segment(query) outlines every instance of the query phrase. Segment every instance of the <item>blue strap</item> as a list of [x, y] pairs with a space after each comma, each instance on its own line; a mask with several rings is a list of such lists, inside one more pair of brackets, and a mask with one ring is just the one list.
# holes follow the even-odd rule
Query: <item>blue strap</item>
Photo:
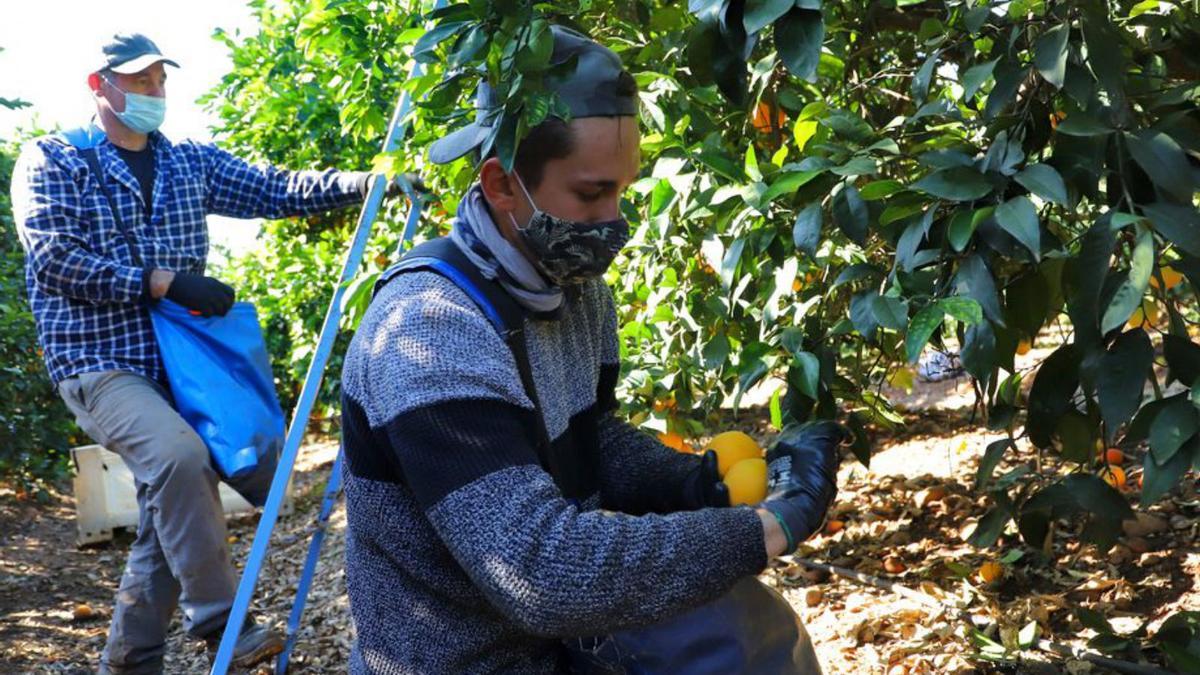
[[402, 273], [425, 269], [433, 271], [449, 279], [475, 302], [498, 333], [504, 336], [508, 334], [509, 329], [495, 306], [480, 288], [466, 275], [453, 265], [444, 260], [429, 256], [409, 255], [391, 267], [382, 274], [376, 285], [377, 290]]

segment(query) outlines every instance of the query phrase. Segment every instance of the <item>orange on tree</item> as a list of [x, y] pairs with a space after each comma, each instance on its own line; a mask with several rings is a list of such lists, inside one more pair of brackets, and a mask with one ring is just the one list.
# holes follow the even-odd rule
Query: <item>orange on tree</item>
[[[1167, 290], [1171, 290], [1180, 284], [1184, 278], [1182, 274], [1169, 265], [1165, 265], [1159, 268], [1159, 272], [1162, 276], [1163, 282]], [[1157, 289], [1160, 287], [1158, 275], [1151, 275], [1150, 284], [1153, 288]]]
[[1123, 452], [1117, 448], [1108, 448], [1104, 453], [1103, 458], [1105, 463], [1109, 465], [1120, 465], [1124, 463], [1125, 457]]
[[776, 130], [782, 129], [786, 123], [787, 117], [783, 110], [764, 101], [759, 103], [755, 110], [752, 123], [757, 131], [764, 134], [769, 134]]
[[1032, 347], [1032, 341], [1030, 340], [1023, 339], [1019, 341], [1016, 350], [1016, 355], [1024, 355], [1031, 351]]
[[684, 438], [679, 434], [675, 432], [658, 433], [658, 439], [665, 445], [680, 452], [692, 452], [691, 447], [686, 443]]
[[1139, 328], [1146, 324], [1156, 325], [1160, 316], [1160, 311], [1157, 303], [1152, 300], [1148, 299], [1143, 301], [1141, 305], [1135, 309], [1127, 323], [1127, 328], [1132, 329]]
[[740, 461], [730, 468], [722, 479], [728, 488], [731, 506], [756, 504], [765, 499], [767, 492], [767, 465], [765, 459], [759, 458], [749, 458]]
[[1119, 490], [1125, 486], [1127, 480], [1125, 471], [1119, 466], [1108, 464], [1101, 470], [1101, 476], [1103, 480], [1111, 486]]
[[702, 451], [711, 449], [716, 452], [718, 459], [718, 472], [723, 478], [731, 468], [742, 460], [753, 458], [761, 458], [763, 453], [756, 441], [746, 433], [738, 431], [728, 431], [717, 435], [705, 445]]

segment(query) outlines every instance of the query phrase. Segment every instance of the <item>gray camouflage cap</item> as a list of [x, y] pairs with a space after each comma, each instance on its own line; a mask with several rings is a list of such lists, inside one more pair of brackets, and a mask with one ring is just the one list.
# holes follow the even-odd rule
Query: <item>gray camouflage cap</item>
[[[637, 94], [617, 85], [624, 71], [620, 58], [612, 51], [577, 31], [557, 25], [551, 27], [554, 45], [550, 61], [551, 65], [561, 64], [573, 57], [578, 57], [577, 67], [571, 74], [548, 82], [548, 88], [555, 93], [570, 111], [572, 118], [628, 116], [638, 115]], [[476, 91], [476, 120], [435, 141], [430, 147], [429, 156], [431, 161], [438, 164], [449, 163], [467, 154], [484, 143], [493, 125], [499, 123], [500, 117], [495, 110], [499, 104], [490, 86], [482, 81]]]

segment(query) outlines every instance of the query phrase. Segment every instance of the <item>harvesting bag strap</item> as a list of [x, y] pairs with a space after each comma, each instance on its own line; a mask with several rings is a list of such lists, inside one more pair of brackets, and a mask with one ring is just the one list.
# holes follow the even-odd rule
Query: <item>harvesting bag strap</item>
[[93, 126], [88, 128], [77, 128], [62, 132], [62, 136], [77, 149], [87, 164], [92, 175], [95, 179], [107, 203], [117, 227], [130, 250], [135, 263], [140, 267], [145, 267], [136, 242], [126, 224], [121, 218], [114, 199], [106, 183], [96, 148], [99, 130]]
[[538, 455], [544, 467], [557, 476], [558, 463], [553, 456], [550, 440], [544, 421], [533, 378], [524, 331], [525, 310], [496, 282], [486, 278], [448, 236], [427, 241], [409, 250], [399, 262], [387, 269], [376, 283], [372, 294], [376, 296], [384, 286], [400, 274], [420, 270], [435, 272], [453, 283], [471, 298], [487, 318], [512, 352], [525, 393], [533, 404], [538, 436]]

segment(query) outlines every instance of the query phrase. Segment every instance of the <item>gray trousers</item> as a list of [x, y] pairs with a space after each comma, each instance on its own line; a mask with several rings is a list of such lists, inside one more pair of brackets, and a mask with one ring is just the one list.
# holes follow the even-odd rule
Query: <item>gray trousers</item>
[[[119, 585], [106, 646], [101, 658], [101, 672], [161, 673], [168, 624], [177, 605], [182, 606], [184, 631], [197, 638], [207, 638], [222, 631], [234, 598], [238, 579], [229, 556], [225, 520], [218, 493], [218, 479], [203, 441], [172, 406], [169, 393], [147, 377], [126, 372], [110, 371], [72, 376], [59, 384], [58, 391], [88, 436], [122, 457], [134, 476], [139, 508], [138, 531]], [[256, 505], [265, 501], [275, 464], [265, 465], [235, 488]]]

